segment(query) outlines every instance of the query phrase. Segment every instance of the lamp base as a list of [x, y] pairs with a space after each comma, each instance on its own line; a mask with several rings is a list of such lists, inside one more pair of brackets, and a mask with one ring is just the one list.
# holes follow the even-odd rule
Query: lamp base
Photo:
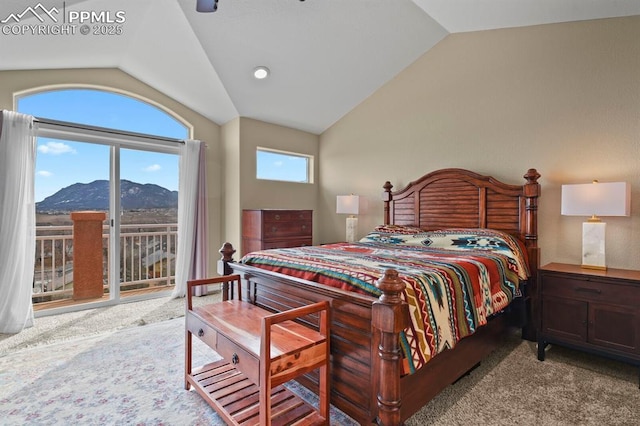
[[346, 238], [347, 242], [351, 243], [356, 241], [357, 231], [357, 225], [358, 221], [357, 217], [348, 217], [346, 220]]
[[605, 239], [606, 223], [602, 222], [583, 222], [583, 229], [582, 256], [582, 268], [591, 269], [606, 270], [605, 251]]

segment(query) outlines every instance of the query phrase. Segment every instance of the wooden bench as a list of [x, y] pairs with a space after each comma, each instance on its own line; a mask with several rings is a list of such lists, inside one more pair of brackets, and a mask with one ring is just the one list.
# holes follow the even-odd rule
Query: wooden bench
[[[228, 424], [239, 425], [316, 425], [329, 424], [329, 302], [320, 302], [279, 313], [273, 313], [242, 299], [241, 280], [239, 274], [191, 281], [187, 283], [187, 301], [185, 327], [185, 389], [189, 390], [191, 386], [209, 403]], [[195, 308], [192, 304], [192, 289], [197, 286], [230, 282], [237, 298]], [[319, 402], [317, 410], [288, 389], [282, 384], [317, 369], [319, 370]], [[194, 334], [222, 357], [222, 359], [192, 370], [192, 338]], [[314, 315], [318, 317], [319, 330], [301, 324], [300, 318]]]

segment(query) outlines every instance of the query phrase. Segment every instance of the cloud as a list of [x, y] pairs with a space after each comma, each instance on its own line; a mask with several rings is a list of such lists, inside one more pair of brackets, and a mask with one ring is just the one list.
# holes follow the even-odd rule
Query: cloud
[[70, 146], [64, 143], [60, 142], [48, 142], [44, 145], [39, 145], [37, 149], [40, 153], [44, 154], [59, 155], [68, 153], [75, 154], [76, 150]]
[[50, 177], [54, 174], [48, 171], [42, 170], [43, 171], [38, 171], [36, 174], [39, 176], [46, 177]]
[[162, 168], [160, 165], [156, 164], [152, 165], [151, 165], [143, 169], [146, 172], [156, 172], [161, 170]]
[[275, 161], [273, 164], [274, 167], [282, 167], [284, 165], [283, 161]]

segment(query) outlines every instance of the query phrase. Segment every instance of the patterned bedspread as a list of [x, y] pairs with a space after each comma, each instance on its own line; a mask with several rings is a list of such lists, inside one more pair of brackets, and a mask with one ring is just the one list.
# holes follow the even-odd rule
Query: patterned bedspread
[[457, 229], [425, 232], [417, 228], [394, 226], [380, 226], [357, 243], [343, 243], [320, 246], [265, 250], [247, 254], [240, 262], [247, 264], [343, 289], [377, 297], [381, 294], [374, 284], [388, 268], [395, 268], [406, 285], [403, 296], [409, 307], [411, 322], [400, 339], [404, 352], [405, 372], [410, 373], [419, 368], [439, 352], [452, 347], [461, 339], [471, 334], [486, 322], [490, 315], [504, 309], [519, 292], [519, 281], [527, 279], [529, 274], [525, 252], [520, 243], [508, 234], [486, 229]]

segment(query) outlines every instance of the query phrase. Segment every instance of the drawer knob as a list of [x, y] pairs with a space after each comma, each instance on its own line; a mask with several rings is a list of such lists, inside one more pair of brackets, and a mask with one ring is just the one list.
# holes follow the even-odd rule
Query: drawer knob
[[271, 228], [272, 232], [277, 232], [278, 228], [274, 226]]
[[231, 359], [232, 364], [236, 365], [237, 364], [239, 363], [239, 358], [237, 354], [238, 353], [233, 353]]
[[275, 215], [275, 220], [280, 220], [280, 215], [278, 214]]
[[204, 335], [204, 331], [201, 327], [197, 333], [199, 337], [202, 337]]
[[306, 225], [302, 225], [301, 229], [302, 227], [302, 230], [306, 230]]

